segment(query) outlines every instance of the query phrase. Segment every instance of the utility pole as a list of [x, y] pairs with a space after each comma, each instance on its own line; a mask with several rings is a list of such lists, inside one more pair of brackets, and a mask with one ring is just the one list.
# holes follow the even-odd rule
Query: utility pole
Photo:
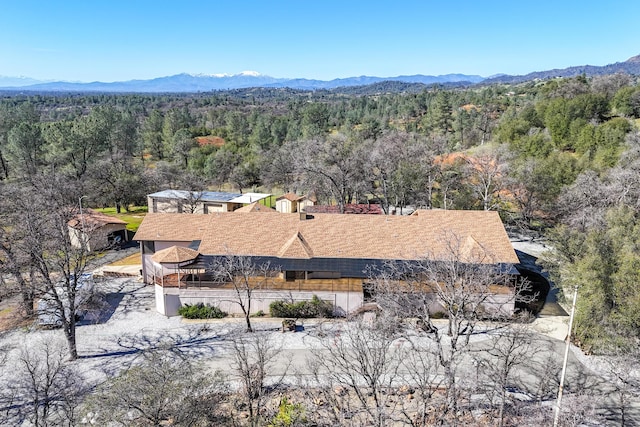
[[561, 404], [563, 392], [564, 382], [565, 378], [569, 352], [571, 337], [572, 326], [574, 318], [577, 297], [578, 287], [575, 285], [574, 290], [573, 299], [568, 330], [566, 341], [564, 358], [562, 370], [556, 403], [553, 427], [557, 427], [561, 408]]

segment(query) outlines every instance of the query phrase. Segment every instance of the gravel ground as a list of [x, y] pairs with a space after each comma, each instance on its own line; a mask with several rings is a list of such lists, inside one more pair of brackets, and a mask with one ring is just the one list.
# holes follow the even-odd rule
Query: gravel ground
[[[80, 322], [77, 331], [77, 344], [79, 359], [76, 363], [89, 378], [97, 381], [118, 372], [132, 362], [142, 351], [168, 345], [175, 346], [192, 357], [206, 362], [212, 368], [228, 370], [231, 360], [230, 339], [244, 331], [244, 319], [239, 318], [207, 321], [183, 321], [179, 316], [168, 318], [156, 312], [153, 289], [133, 279], [114, 278], [104, 280], [98, 287], [105, 293], [109, 306], [92, 322]], [[253, 322], [255, 329], [268, 332], [271, 338], [282, 351], [282, 369], [286, 368], [287, 359], [292, 359], [299, 370], [304, 370], [306, 357], [323, 348], [317, 336], [319, 332], [348, 328], [350, 323], [341, 320], [331, 321], [308, 320], [304, 322], [301, 332], [282, 333], [279, 319], [255, 318]], [[2, 368], [4, 379], [10, 378], [22, 348], [37, 346], [39, 341], [50, 339], [62, 340], [63, 335], [61, 330], [42, 330], [31, 327], [17, 329], [0, 336], [0, 345], [6, 348], [7, 360]], [[473, 345], [479, 345], [491, 338], [489, 333], [479, 333], [473, 336]], [[547, 340], [560, 351], [561, 342], [541, 335], [541, 340]], [[439, 327], [445, 327], [447, 321], [439, 321]], [[425, 346], [430, 342], [428, 338], [422, 338]]]
[[[207, 321], [184, 321], [179, 317], [168, 318], [156, 312], [153, 289], [134, 279], [105, 279], [98, 286], [105, 293], [108, 306], [93, 322], [80, 322], [77, 331], [77, 343], [79, 359], [73, 363], [84, 375], [89, 382], [98, 383], [128, 367], [145, 350], [166, 346], [174, 346], [194, 359], [203, 362], [210, 370], [219, 370], [229, 373], [233, 362], [230, 339], [244, 331], [244, 320], [239, 318]], [[306, 359], [324, 349], [317, 335], [330, 330], [347, 331], [350, 323], [342, 320], [330, 321], [309, 320], [304, 322], [300, 332], [281, 333], [279, 319], [255, 318], [252, 321], [256, 330], [267, 332], [273, 343], [280, 348], [279, 358], [273, 370], [273, 376], [295, 373], [284, 380], [293, 383], [299, 378], [310, 374]], [[64, 344], [62, 331], [58, 330], [43, 330], [31, 327], [13, 330], [0, 336], [0, 373], [0, 388], [12, 382], [19, 371], [21, 350], [31, 351], [47, 341], [56, 340]], [[604, 360], [582, 354], [577, 348], [572, 347], [568, 376], [570, 384], [579, 382], [602, 391], [606, 389], [611, 390], [602, 377], [604, 372]], [[532, 355], [532, 359], [538, 358], [542, 364], [546, 354], [553, 354], [556, 361], [561, 363], [564, 346], [562, 341], [541, 333], [537, 335], [538, 344], [547, 350]], [[487, 344], [496, 325], [482, 327], [473, 338], [472, 348], [479, 348]], [[467, 378], [477, 371], [470, 356], [463, 364], [459, 372], [467, 372]], [[542, 373], [528, 371], [519, 374], [523, 381], [538, 382]], [[424, 345], [429, 345], [429, 338], [415, 338]], [[439, 321], [438, 327], [445, 327], [447, 321]]]

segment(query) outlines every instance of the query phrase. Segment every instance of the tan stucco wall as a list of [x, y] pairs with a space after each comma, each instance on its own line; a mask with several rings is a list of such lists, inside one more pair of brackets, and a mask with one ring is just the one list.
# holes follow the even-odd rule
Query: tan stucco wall
[[[169, 316], [177, 315], [177, 311], [180, 305], [202, 303], [217, 306], [229, 314], [243, 314], [238, 302], [236, 292], [231, 290], [200, 289], [196, 290], [188, 289], [164, 288], [156, 286], [156, 306], [159, 313]], [[336, 309], [336, 313], [342, 315], [350, 313], [362, 306], [364, 299], [362, 292], [298, 292], [294, 291], [284, 292], [276, 292], [265, 290], [256, 290], [252, 292], [251, 306], [251, 313], [255, 313], [261, 310], [265, 313], [269, 313], [269, 305], [275, 300], [289, 300], [298, 301], [311, 300], [314, 294], [323, 300], [332, 302]], [[158, 292], [158, 288], [164, 291], [161, 296]]]
[[[123, 224], [107, 224], [99, 228], [90, 232], [88, 237], [83, 237], [88, 240], [86, 241], [89, 251], [101, 250], [109, 246], [108, 235], [113, 232], [125, 230], [126, 226]], [[81, 248], [82, 239], [83, 233], [79, 230], [72, 227], [68, 227], [71, 243], [74, 248]]]
[[[148, 196], [147, 199], [148, 210], [152, 213], [179, 213], [179, 206], [182, 206], [182, 213], [192, 213], [191, 205], [188, 200], [172, 199], [161, 198], [155, 199], [155, 206], [154, 203], [154, 198]], [[207, 213], [224, 212], [231, 212], [236, 208], [241, 206], [241, 204], [224, 202], [210, 202], [198, 201], [195, 205], [193, 212], [195, 214], [204, 214], [204, 206], [207, 205]]]

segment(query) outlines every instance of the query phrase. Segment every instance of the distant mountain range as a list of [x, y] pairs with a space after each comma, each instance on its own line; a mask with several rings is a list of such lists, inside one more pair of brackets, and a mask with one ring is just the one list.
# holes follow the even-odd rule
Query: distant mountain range
[[487, 84], [498, 83], [519, 83], [538, 79], [542, 80], [560, 77], [574, 77], [580, 75], [592, 76], [613, 74], [620, 73], [634, 75], [640, 75], [640, 55], [629, 58], [626, 62], [619, 62], [603, 66], [594, 66], [590, 65], [576, 66], [563, 69], [556, 69], [545, 71], [534, 72], [520, 76], [501, 75], [485, 79], [483, 83]]
[[176, 75], [146, 80], [134, 80], [108, 83], [100, 82], [83, 83], [75, 82], [45, 82], [23, 77], [0, 77], [0, 90], [39, 92], [89, 92], [134, 93], [204, 92], [218, 90], [240, 89], [254, 87], [285, 88], [308, 90], [331, 89], [379, 84], [383, 82], [396, 82], [427, 85], [439, 84], [448, 85], [464, 85], [500, 83], [517, 83], [537, 79], [545, 79], [559, 77], [568, 77], [584, 74], [588, 76], [621, 73], [640, 75], [640, 54], [624, 62], [601, 66], [586, 65], [546, 71], [535, 72], [522, 76], [499, 75], [487, 78], [476, 75], [450, 74], [437, 76], [421, 75], [386, 77], [360, 76], [327, 81], [298, 78], [294, 79], [276, 78], [253, 72], [245, 72], [234, 75], [193, 75], [184, 73]]
[[385, 78], [365, 76], [347, 78], [328, 81], [304, 79], [294, 79], [276, 78], [253, 72], [246, 72], [234, 75], [193, 75], [184, 73], [176, 75], [146, 80], [133, 80], [121, 82], [106, 83], [100, 82], [83, 83], [73, 82], [36, 82], [25, 78], [24, 84], [19, 84], [21, 79], [0, 77], [0, 89], [5, 90], [35, 91], [42, 92], [143, 92], [147, 93], [180, 92], [203, 92], [215, 90], [224, 90], [256, 87], [287, 88], [308, 90], [331, 89], [342, 87], [360, 86], [389, 81], [396, 81], [408, 83], [436, 84], [440, 83], [463, 82], [470, 84], [481, 82], [485, 79], [480, 76], [457, 74], [450, 74], [442, 76], [430, 76], [420, 75], [389, 77]]

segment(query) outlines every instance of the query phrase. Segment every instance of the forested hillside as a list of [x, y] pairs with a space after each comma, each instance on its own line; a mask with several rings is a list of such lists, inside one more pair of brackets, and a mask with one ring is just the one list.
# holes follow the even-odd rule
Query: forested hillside
[[[637, 126], [640, 115], [640, 89], [637, 78], [616, 74], [468, 88], [432, 87], [387, 83], [367, 87], [315, 92], [286, 89], [248, 89], [187, 95], [91, 94], [3, 95], [0, 99], [0, 173], [3, 194], [4, 246], [11, 246], [16, 209], [37, 208], [15, 200], [33, 200], [33, 188], [41, 211], [81, 203], [92, 206], [116, 206], [118, 210], [145, 203], [145, 195], [164, 188], [213, 189], [314, 192], [321, 203], [342, 206], [352, 202], [378, 201], [386, 213], [412, 207], [452, 209], [488, 209], [500, 211], [506, 224], [525, 232], [547, 235], [556, 251], [548, 257], [547, 266], [560, 286], [580, 286], [582, 295], [577, 322], [579, 341], [603, 352], [612, 344], [626, 344], [640, 338], [640, 292], [637, 287], [640, 259], [636, 249], [640, 243], [640, 141]], [[10, 264], [5, 257], [0, 268], [28, 268], [28, 262]]]

